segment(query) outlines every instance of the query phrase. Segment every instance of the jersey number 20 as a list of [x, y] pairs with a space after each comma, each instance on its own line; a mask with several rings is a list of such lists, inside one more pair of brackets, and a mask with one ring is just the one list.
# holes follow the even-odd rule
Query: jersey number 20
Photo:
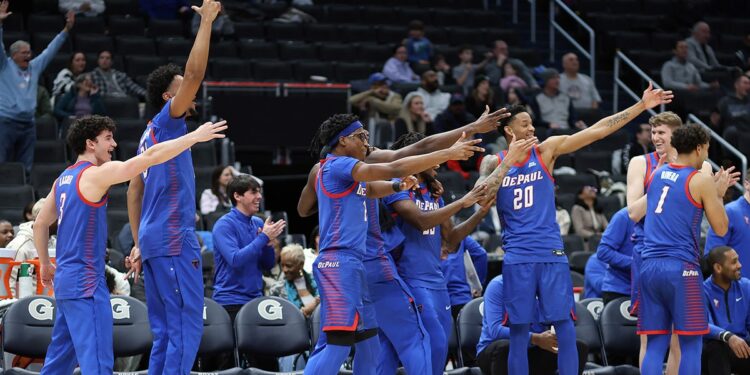
[[524, 188], [518, 188], [514, 189], [513, 194], [514, 192], [513, 209], [518, 210], [522, 208], [527, 208], [533, 206], [533, 184]]

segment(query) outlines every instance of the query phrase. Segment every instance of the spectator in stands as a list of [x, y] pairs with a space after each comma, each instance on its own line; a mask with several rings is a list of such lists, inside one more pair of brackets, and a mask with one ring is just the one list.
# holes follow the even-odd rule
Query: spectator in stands
[[73, 119], [91, 115], [105, 115], [105, 108], [98, 88], [94, 84], [89, 73], [84, 73], [75, 78], [75, 87], [56, 101], [54, 112], [60, 121], [66, 119]]
[[426, 135], [428, 125], [432, 122], [429, 115], [425, 111], [423, 96], [417, 92], [410, 92], [406, 97], [403, 103], [398, 117], [395, 122], [395, 138], [397, 138], [404, 134], [411, 132], [418, 132]]
[[284, 286], [286, 298], [298, 307], [306, 317], [310, 317], [320, 301], [316, 283], [312, 275], [304, 270], [305, 257], [302, 246], [295, 244], [291, 244], [282, 248], [281, 255], [281, 264], [285, 281]]
[[[577, 198], [571, 210], [571, 217], [573, 226], [575, 233], [587, 241], [592, 236], [602, 234], [606, 228], [608, 224], [607, 218], [603, 215], [602, 210], [597, 201], [597, 188], [590, 186], [582, 186], [577, 193]], [[597, 249], [589, 249], [594, 252]]]
[[14, 236], [13, 226], [10, 221], [4, 219], [0, 219], [0, 248], [4, 248], [13, 240]]
[[602, 298], [602, 288], [603, 282], [607, 268], [606, 264], [599, 260], [596, 253], [593, 253], [587, 261], [584, 272], [584, 291], [583, 298]]
[[368, 81], [370, 85], [370, 89], [354, 95], [349, 98], [350, 105], [359, 109], [361, 121], [371, 120], [376, 121], [381, 119], [391, 122], [397, 118], [402, 106], [402, 99], [401, 95], [390, 90], [388, 78], [382, 73], [378, 72], [370, 75]]
[[520, 89], [524, 89], [528, 87], [527, 83], [519, 75], [519, 70], [522, 68], [514, 61], [506, 61], [503, 65], [503, 76], [500, 80], [499, 84], [501, 89], [506, 92], [513, 88]]
[[[36, 140], [36, 133], [34, 119], [37, 104], [38, 82], [45, 69], [62, 46], [74, 24], [75, 15], [70, 11], [66, 16], [66, 21], [63, 30], [55, 37], [41, 54], [33, 59], [30, 46], [27, 42], [19, 40], [13, 43], [8, 50], [10, 57], [6, 57], [5, 47], [0, 44], [0, 163], [5, 162], [19, 161], [25, 165], [27, 172], [31, 171], [34, 158], [34, 148]], [[8, 10], [8, 0], [1, 0], [0, 5], [0, 34], [3, 21], [11, 14]]]
[[475, 79], [472, 91], [470, 93], [466, 98], [465, 104], [468, 112], [476, 118], [480, 117], [487, 107], [489, 107], [491, 112], [495, 111], [498, 106], [494, 92], [490, 86], [489, 78], [483, 75], [479, 75]]
[[232, 207], [232, 203], [227, 193], [227, 186], [233, 178], [239, 174], [232, 166], [218, 166], [213, 170], [211, 178], [211, 187], [202, 192], [200, 200], [200, 208], [201, 214], [205, 215], [217, 211], [229, 211]]
[[[37, 252], [33, 240], [33, 231], [32, 227], [35, 220], [41, 209], [46, 198], [42, 198], [33, 205], [31, 215], [31, 219], [19, 225], [18, 232], [13, 240], [5, 246], [3, 246], [16, 251], [15, 262], [23, 262], [37, 257]], [[55, 249], [56, 245], [56, 232], [57, 226], [53, 225], [50, 229], [50, 234], [48, 246], [49, 249]], [[10, 282], [11, 289], [15, 296], [18, 268], [14, 267], [11, 271]], [[36, 278], [32, 278], [32, 287], [36, 289]]]
[[[212, 25], [212, 32], [211, 37], [212, 41], [216, 40], [217, 41], [224, 37], [231, 38], [235, 36], [235, 28], [234, 23], [225, 12], [224, 4], [222, 7], [220, 14], [217, 16]], [[191, 27], [191, 32], [193, 36], [196, 36], [199, 28], [201, 17], [197, 12], [192, 16]]]
[[724, 237], [719, 236], [711, 229], [709, 229], [706, 238], [704, 254], [708, 255], [710, 250], [720, 246], [728, 246], [734, 249], [739, 255], [740, 259], [740, 263], [750, 265], [750, 175], [746, 174], [746, 178], [743, 182], [744, 192], [739, 198], [725, 205], [725, 209], [728, 217], [728, 230]]
[[391, 81], [395, 83], [412, 83], [419, 82], [419, 77], [414, 72], [407, 61], [407, 48], [403, 45], [396, 45], [393, 51], [393, 56], [387, 60], [383, 68], [383, 74]]
[[22, 222], [34, 221], [35, 216], [33, 214], [33, 208], [35, 205], [37, 203], [32, 201], [27, 204], [24, 208], [23, 213], [23, 218]]
[[439, 85], [435, 71], [429, 70], [422, 74], [422, 78], [420, 87], [416, 91], [423, 99], [425, 111], [429, 117], [429, 122], [434, 121], [436, 117], [448, 107], [451, 96], [449, 93], [444, 93], [439, 89]]
[[428, 66], [433, 54], [433, 46], [429, 39], [425, 38], [424, 24], [418, 20], [414, 20], [409, 23], [408, 30], [408, 37], [405, 42], [407, 48], [408, 60], [415, 68], [420, 66], [423, 67]]
[[[566, 209], [560, 205], [556, 198], [555, 202], [556, 210], [556, 221], [558, 224], [562, 236], [568, 235], [570, 231], [571, 219], [570, 215]], [[558, 189], [556, 185], [556, 190]]]
[[121, 295], [130, 296], [130, 285], [127, 279], [126, 274], [119, 271], [113, 267], [109, 265], [109, 250], [106, 255], [105, 266], [105, 275], [108, 289], [111, 295]]
[[187, 0], [139, 0], [140, 6], [144, 13], [151, 19], [164, 20], [171, 20], [193, 16], [190, 13], [190, 2]]
[[113, 56], [111, 52], [106, 50], [100, 52], [97, 61], [98, 67], [91, 72], [94, 84], [98, 87], [102, 96], [108, 97], [121, 97], [130, 96], [139, 98], [140, 100], [144, 100], [146, 95], [146, 90], [140, 86], [124, 73], [112, 68], [113, 63], [112, 60]]
[[467, 111], [465, 104], [464, 96], [460, 94], [453, 94], [450, 98], [450, 105], [441, 113], [435, 118], [432, 127], [431, 132], [435, 134], [455, 129], [470, 123], [477, 119]]
[[577, 109], [594, 109], [598, 108], [601, 101], [602, 100], [591, 78], [585, 74], [579, 73], [580, 63], [577, 55], [571, 52], [562, 56], [562, 64], [564, 72], [560, 80], [560, 90], [568, 95], [573, 101], [573, 106]]
[[721, 70], [726, 68], [718, 62], [713, 49], [708, 43], [711, 37], [711, 33], [709, 25], [705, 22], [701, 22], [694, 23], [691, 36], [685, 40], [688, 48], [686, 59], [700, 71]]
[[[489, 282], [484, 297], [481, 334], [477, 349], [477, 362], [484, 375], [508, 375], [508, 358], [510, 346], [510, 328], [504, 325], [506, 318], [506, 311], [503, 301], [503, 276], [499, 275]], [[557, 338], [548, 325], [537, 322], [531, 323], [528, 353], [529, 374], [555, 374], [557, 369]], [[579, 359], [579, 373], [582, 373], [588, 354], [588, 346], [578, 339], [576, 342]], [[531, 316], [538, 317], [538, 311], [533, 311]], [[536, 306], [536, 310], [540, 307]]]
[[518, 74], [526, 83], [530, 88], [537, 88], [539, 87], [532, 75], [530, 70], [522, 60], [510, 57], [507, 43], [502, 40], [495, 40], [492, 52], [492, 59], [485, 67], [485, 74], [489, 77], [492, 84], [496, 86], [504, 75], [504, 66], [507, 61], [513, 63], [518, 69]]
[[520, 89], [518, 89], [511, 87], [505, 93], [504, 102], [504, 106], [508, 107], [512, 105], [521, 105], [526, 107], [528, 113], [533, 113], [530, 107], [527, 97], [522, 93]]
[[711, 116], [711, 122], [718, 131], [723, 133], [724, 138], [733, 145], [738, 145], [739, 133], [746, 133], [750, 131], [750, 78], [745, 75], [739, 75], [735, 78], [734, 85], [734, 94], [728, 95], [719, 100], [717, 107]]
[[34, 117], [37, 123], [40, 118], [46, 117], [50, 117], [54, 118], [54, 115], [49, 92], [45, 87], [40, 85], [37, 92], [37, 105]]
[[59, 0], [58, 5], [60, 12], [64, 14], [71, 11], [80, 16], [96, 17], [105, 12], [105, 4], [104, 0]]
[[560, 76], [556, 69], [548, 68], [540, 74], [544, 83], [542, 91], [533, 98], [531, 102], [531, 106], [535, 115], [535, 124], [541, 127], [546, 127], [550, 129], [571, 129], [575, 128], [582, 129], [586, 128], [586, 124], [581, 121], [576, 120], [575, 113], [571, 98], [567, 94], [560, 91]]
[[475, 240], [471, 236], [467, 236], [459, 245], [458, 249], [454, 252], [448, 252], [447, 258], [441, 261], [440, 267], [445, 279], [449, 295], [453, 318], [456, 319], [463, 306], [474, 298], [481, 297], [487, 272], [487, 251]]
[[52, 96], [56, 99], [70, 91], [75, 86], [75, 78], [84, 72], [86, 68], [86, 58], [84, 53], [79, 51], [80, 52], [74, 52], [69, 59], [68, 66], [59, 72], [54, 80], [52, 92]]
[[748, 323], [750, 319], [750, 280], [741, 276], [742, 265], [736, 251], [726, 245], [711, 250], [708, 257], [708, 264], [712, 274], [703, 284], [708, 303], [709, 329], [703, 349], [702, 356], [702, 369], [708, 375], [750, 374], [750, 347], [748, 343]]
[[674, 89], [687, 90], [693, 92], [697, 91], [701, 89], [718, 88], [718, 82], [715, 81], [710, 84], [702, 80], [699, 70], [688, 59], [688, 43], [682, 39], [676, 42], [674, 50], [674, 57], [670, 60], [664, 63], [661, 69], [661, 78], [666, 89]]
[[483, 69], [486, 64], [488, 63], [489, 59], [484, 59], [478, 64], [473, 64], [473, 49], [469, 46], [465, 45], [460, 48], [458, 58], [459, 56], [459, 65], [453, 67], [452, 72], [452, 78], [456, 81], [457, 85], [462, 86], [463, 92], [464, 95], [468, 95], [473, 87], [475, 78], [475, 72]]
[[259, 210], [261, 198], [260, 186], [256, 180], [249, 175], [239, 175], [228, 184], [227, 192], [234, 206], [230, 212], [218, 220], [213, 229], [215, 269], [213, 299], [225, 308], [234, 322], [237, 313], [244, 304], [255, 298], [263, 295], [262, 271], [272, 268], [275, 262], [274, 250], [270, 245], [270, 241], [277, 238], [282, 232], [286, 224], [282, 219], [274, 223], [268, 217], [265, 222], [254, 216]]
[[305, 263], [303, 267], [304, 271], [308, 273], [312, 274], [312, 266], [318, 254], [320, 236], [319, 235], [319, 227], [316, 225], [311, 232], [308, 240], [312, 243], [308, 243], [308, 248], [303, 249], [305, 257]]
[[439, 85], [447, 85], [453, 82], [453, 79], [451, 75], [451, 66], [447, 62], [443, 54], [436, 54], [433, 60], [433, 68], [437, 75], [438, 79]]
[[743, 40], [743, 45], [736, 53], [739, 60], [739, 66], [742, 70], [746, 70], [750, 69], [750, 34], [747, 34]]
[[606, 270], [601, 287], [602, 297], [605, 304], [620, 297], [629, 297], [631, 293], [631, 271], [633, 242], [631, 239], [634, 229], [634, 223], [628, 216], [627, 208], [623, 208], [613, 215], [612, 219], [607, 228], [604, 232], [600, 243], [597, 249], [595, 249], [597, 258], [606, 265]]
[[626, 152], [623, 153], [628, 156], [624, 164], [625, 166], [634, 157], [647, 154], [654, 151], [654, 147], [651, 138], [651, 125], [647, 123], [641, 123], [639, 126], [639, 130], [636, 134], [636, 138], [626, 146]]

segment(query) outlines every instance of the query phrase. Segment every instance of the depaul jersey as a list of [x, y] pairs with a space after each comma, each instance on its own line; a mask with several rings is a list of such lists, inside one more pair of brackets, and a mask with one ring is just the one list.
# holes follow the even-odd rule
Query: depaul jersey
[[365, 183], [354, 181], [352, 174], [352, 170], [359, 161], [354, 158], [329, 154], [326, 159], [321, 161], [315, 184], [318, 204], [320, 235], [320, 252], [329, 251], [344, 251], [360, 259], [364, 258], [368, 228], [368, 215]]
[[[659, 164], [659, 157], [657, 151], [644, 155], [646, 162], [646, 169], [644, 179], [644, 193], [652, 177], [654, 172]], [[635, 224], [633, 231], [633, 235], [632, 239], [635, 244], [633, 251], [638, 252], [642, 251], [643, 246], [645, 217]]]
[[[145, 185], [139, 234], [139, 244], [143, 260], [160, 256], [178, 256], [181, 252], [186, 236], [194, 237], [195, 223], [195, 175], [190, 151], [186, 150], [174, 158], [158, 165], [152, 166], [141, 174]], [[155, 144], [177, 138], [187, 133], [187, 126], [184, 117], [172, 118], [169, 111], [172, 102], [171, 98], [149, 123], [140, 140], [138, 154], [142, 153]], [[196, 242], [189, 237], [188, 241]]]
[[668, 164], [654, 172], [647, 190], [647, 211], [644, 230], [644, 248], [641, 255], [643, 259], [662, 257], [676, 258], [699, 266], [701, 252], [699, 248], [700, 232], [700, 227], [704, 211], [702, 206], [695, 201], [689, 192], [689, 182], [699, 171], [691, 167], [672, 164]]
[[79, 180], [84, 171], [94, 165], [87, 161], [80, 161], [64, 170], [57, 180], [53, 188], [58, 216], [58, 224], [56, 254], [56, 269], [54, 281], [55, 299], [72, 299], [92, 297], [98, 285], [105, 282], [105, 258], [107, 238], [107, 217], [106, 212], [107, 194], [98, 202], [91, 202], [85, 199], [79, 189]]
[[[440, 225], [423, 231], [404, 221], [401, 217], [396, 216], [397, 225], [403, 234], [405, 239], [403, 243], [403, 253], [397, 263], [398, 272], [409, 286], [442, 290], [447, 288], [441, 269], [441, 229]], [[402, 191], [383, 198], [383, 202], [393, 211], [392, 204], [402, 200], [409, 200], [414, 202], [421, 211], [433, 211], [443, 207], [444, 203], [441, 197], [436, 201], [425, 185], [420, 183], [418, 191]]]
[[[542, 160], [538, 147], [533, 147], [525, 161], [511, 166], [503, 180], [498, 191], [496, 203], [503, 230], [503, 248], [505, 252], [504, 263], [511, 264], [546, 262], [568, 262], [563, 250], [563, 244], [556, 218], [554, 179]], [[500, 164], [507, 153], [498, 154]]]

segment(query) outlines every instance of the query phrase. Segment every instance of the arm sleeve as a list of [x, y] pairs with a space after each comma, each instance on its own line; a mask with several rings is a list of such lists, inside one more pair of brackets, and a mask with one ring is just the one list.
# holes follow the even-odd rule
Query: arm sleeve
[[510, 339], [510, 332], [508, 327], [502, 325], [502, 322], [505, 315], [505, 311], [503, 303], [503, 293], [502, 295], [503, 284], [498, 282], [490, 282], [485, 293], [484, 300], [484, 322], [487, 322], [489, 335], [492, 340], [506, 339]]
[[705, 70], [711, 67], [705, 62], [701, 61], [698, 57], [698, 53], [697, 48], [699, 48], [696, 43], [688, 42], [688, 54], [687, 61], [691, 63], [700, 70]]
[[0, 70], [1, 70], [6, 67], [5, 66], [7, 62], [7, 57], [3, 40], [3, 30], [2, 23], [0, 23]]
[[388, 99], [389, 100], [383, 100], [379, 98], [375, 97], [371, 98], [370, 104], [376, 111], [387, 114], [389, 116], [396, 116], [401, 109], [402, 101], [400, 95], [399, 95]]
[[143, 98], [147, 95], [147, 91], [135, 82], [126, 74], [122, 72], [117, 72], [117, 79], [122, 81], [124, 87], [129, 94]]
[[200, 208], [201, 214], [205, 215], [215, 211], [218, 201], [210, 189], [206, 189], [201, 193], [200, 204]]
[[398, 81], [399, 79], [398, 71], [392, 58], [389, 58], [384, 65], [383, 69], [383, 73], [386, 77], [392, 81]]
[[54, 108], [54, 115], [59, 118], [64, 118], [69, 116], [73, 114], [69, 108], [71, 103], [75, 97], [75, 92], [71, 91], [59, 98], [56, 102]]
[[241, 268], [254, 261], [258, 261], [260, 257], [264, 255], [263, 251], [269, 242], [269, 238], [265, 234], [261, 233], [251, 243], [244, 247], [239, 247], [238, 240], [234, 229], [230, 227], [230, 224], [225, 221], [220, 221], [214, 228], [213, 232], [214, 248], [224, 259], [231, 268], [236, 269]]
[[471, 237], [467, 237], [465, 241], [465, 247], [469, 254], [471, 258], [473, 263], [479, 279], [482, 284], [484, 284], [486, 279], [488, 265], [487, 254], [486, 250], [476, 241]]
[[33, 59], [30, 63], [36, 69], [40, 72], [44, 71], [53, 58], [57, 53], [64, 43], [68, 37], [68, 32], [62, 30], [48, 45], [42, 53]]
[[[266, 235], [261, 232], [258, 235], [258, 239], [262, 236], [266, 238], [266, 245], [262, 247], [259, 262], [259, 268], [263, 270], [270, 270], [275, 265], [276, 261], [275, 251], [270, 241]], [[253, 216], [253, 220], [258, 227], [262, 229], [264, 224], [260, 218], [254, 217]]]
[[629, 270], [632, 263], [632, 257], [619, 252], [623, 249], [626, 241], [630, 241], [630, 234], [628, 230], [628, 222], [629, 218], [625, 215], [618, 215], [616, 214], [602, 236], [598, 249], [596, 250], [598, 259], [612, 267], [624, 270]]

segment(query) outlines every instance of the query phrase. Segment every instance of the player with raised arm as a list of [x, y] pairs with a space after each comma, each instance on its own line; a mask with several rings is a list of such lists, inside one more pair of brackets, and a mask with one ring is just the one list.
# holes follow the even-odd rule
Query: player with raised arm
[[[511, 342], [508, 369], [511, 374], [528, 374], [527, 350], [529, 337], [529, 326], [532, 322], [531, 312], [538, 300], [542, 321], [551, 322], [555, 329], [559, 344], [558, 367], [561, 375], [576, 374], [578, 367], [576, 360], [575, 331], [571, 317], [574, 304], [571, 279], [558, 225], [555, 220], [554, 181], [551, 172], [558, 157], [578, 150], [617, 131], [644, 111], [664, 103], [669, 103], [673, 97], [670, 91], [655, 90], [650, 83], [640, 101], [629, 108], [601, 120], [592, 126], [571, 135], [553, 136], [533, 148], [521, 163], [511, 163], [504, 154], [485, 157], [480, 167], [481, 181], [485, 181], [491, 193], [496, 191], [497, 209], [504, 229], [503, 248], [506, 252], [503, 265], [505, 303], [511, 332]], [[509, 140], [514, 137], [521, 140], [534, 138], [534, 128], [531, 117], [524, 107], [516, 106], [509, 108], [511, 116], [502, 121], [504, 136]], [[505, 172], [505, 178], [499, 178]]]
[[[76, 163], [65, 169], [55, 182], [34, 224], [34, 243], [39, 255], [42, 281], [45, 286], [54, 288], [57, 309], [52, 338], [41, 373], [72, 373], [77, 363], [84, 374], [112, 374], [114, 361], [112, 349], [112, 314], [104, 269], [107, 235], [106, 205], [110, 186], [130, 180], [150, 167], [165, 162], [197, 143], [225, 137], [217, 132], [226, 129], [225, 122], [204, 124], [195, 131], [171, 141], [164, 142], [127, 161], [111, 161], [111, 155], [117, 145], [113, 137], [115, 125], [109, 117], [91, 116], [76, 120], [67, 133], [67, 143], [78, 156]], [[57, 221], [57, 239], [56, 266], [51, 263], [48, 251], [49, 227]]]
[[305, 370], [309, 374], [336, 374], [349, 353], [351, 345], [356, 345], [354, 373], [375, 373], [379, 345], [374, 312], [370, 304], [362, 259], [365, 254], [368, 217], [366, 199], [382, 197], [412, 187], [416, 180], [412, 177], [393, 183], [387, 180], [399, 176], [407, 176], [435, 164], [454, 159], [464, 160], [483, 148], [475, 146], [480, 140], [465, 141], [463, 136], [450, 148], [419, 156], [408, 157], [389, 163], [366, 164], [362, 162], [370, 148], [367, 133], [354, 115], [335, 115], [323, 122], [311, 145], [314, 154], [326, 156], [320, 163], [315, 183], [320, 226], [320, 254], [315, 261], [313, 273], [319, 288], [321, 300], [321, 324], [323, 332]]
[[723, 169], [713, 176], [699, 171], [707, 158], [710, 136], [700, 125], [690, 124], [675, 130], [671, 138], [671, 143], [678, 153], [676, 160], [654, 171], [646, 186], [646, 210], [644, 230], [644, 248], [641, 255], [643, 261], [640, 272], [640, 304], [638, 318], [638, 334], [648, 335], [648, 343], [641, 370], [644, 375], [662, 374], [663, 360], [670, 342], [670, 333], [677, 333], [682, 354], [679, 365], [679, 375], [701, 374], [702, 335], [709, 333], [705, 298], [702, 287], [700, 236], [700, 226], [704, 213], [709, 223], [717, 234], [722, 235], [727, 232], [728, 219], [722, 203], [722, 198], [727, 188], [738, 180], [738, 173]]
[[[143, 264], [149, 320], [154, 339], [149, 362], [149, 372], [156, 374], [167, 372], [187, 373], [191, 370], [202, 334], [203, 288], [200, 248], [195, 233], [195, 177], [190, 151], [185, 151], [168, 162], [150, 169], [131, 181], [128, 191], [128, 216], [136, 245], [126, 261], [137, 278]], [[161, 142], [177, 138], [187, 132], [186, 117], [195, 114], [195, 96], [204, 77], [208, 58], [212, 24], [221, 9], [220, 3], [213, 0], [203, 0], [202, 7], [191, 7], [200, 17], [200, 25], [183, 73], [180, 68], [172, 64], [159, 67], [149, 75], [147, 83], [148, 102], [159, 111], [148, 124], [141, 138], [137, 152], [141, 153]]]

